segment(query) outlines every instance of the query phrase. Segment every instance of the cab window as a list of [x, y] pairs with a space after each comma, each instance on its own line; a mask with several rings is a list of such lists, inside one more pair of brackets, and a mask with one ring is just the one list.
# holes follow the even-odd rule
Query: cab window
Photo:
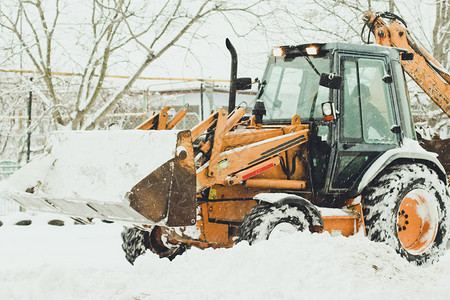
[[350, 58], [343, 60], [344, 76], [343, 107], [342, 126], [343, 126], [342, 137], [346, 140], [362, 141], [372, 144], [391, 144], [396, 142], [396, 135], [391, 131], [391, 127], [395, 124], [391, 100], [390, 89], [389, 85], [382, 80], [387, 73], [383, 59]]
[[[295, 114], [299, 115], [302, 120], [308, 120], [322, 118], [321, 104], [328, 101], [330, 90], [319, 85], [320, 77], [304, 57], [300, 56], [286, 59], [281, 58], [273, 59], [269, 63], [265, 77], [263, 81], [264, 88], [261, 97], [265, 104], [268, 114], [265, 119], [269, 122], [272, 120], [290, 120]], [[319, 72], [329, 72], [330, 66], [330, 61], [329, 57], [310, 57], [310, 60]]]

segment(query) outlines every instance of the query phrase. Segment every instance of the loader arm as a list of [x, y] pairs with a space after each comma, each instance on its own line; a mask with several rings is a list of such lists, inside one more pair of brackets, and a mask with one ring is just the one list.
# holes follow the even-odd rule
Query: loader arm
[[412, 60], [401, 60], [402, 65], [407, 73], [436, 104], [450, 117], [450, 75], [448, 71], [433, 58], [431, 54], [422, 47], [416, 44], [403, 26], [395, 20], [388, 26], [379, 15], [376, 15], [371, 12], [366, 12], [362, 18], [365, 23], [374, 35], [377, 43], [384, 46], [402, 48], [413, 54]]
[[159, 113], [156, 113], [135, 128], [137, 130], [150, 130], [154, 129], [161, 130], [168, 130], [172, 129], [183, 119], [186, 114], [186, 110], [188, 106], [183, 106], [172, 119], [168, 122], [169, 117], [168, 112], [172, 107], [166, 107], [162, 109]]
[[[268, 129], [264, 139], [260, 140], [254, 137], [256, 133], [262, 130], [255, 127], [253, 135], [245, 145], [224, 151], [227, 140], [234, 136], [229, 132], [237, 125], [245, 113], [245, 108], [238, 108], [228, 116], [226, 111], [221, 109], [214, 115], [217, 121], [214, 128], [213, 135], [207, 142], [202, 144], [200, 150], [200, 156], [208, 156], [197, 170], [197, 192], [206, 187], [210, 187], [217, 184], [225, 186], [231, 186], [245, 182], [250, 185], [283, 186], [293, 189], [304, 187], [306, 183], [293, 180], [277, 180], [273, 179], [254, 181], [248, 180], [252, 177], [280, 164], [280, 154], [290, 149], [298, 146], [307, 142], [309, 130], [307, 126], [300, 124], [298, 116], [293, 118], [292, 124], [284, 130], [274, 129]], [[274, 131], [279, 132], [274, 136], [270, 136]], [[206, 120], [204, 124], [210, 124], [211, 120]], [[199, 127], [210, 128], [209, 126], [203, 125]], [[241, 136], [237, 132], [235, 136]]]

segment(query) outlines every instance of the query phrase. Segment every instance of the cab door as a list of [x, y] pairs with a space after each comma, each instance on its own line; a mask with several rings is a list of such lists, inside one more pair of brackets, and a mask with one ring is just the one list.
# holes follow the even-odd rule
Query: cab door
[[342, 194], [350, 190], [357, 179], [376, 158], [387, 150], [398, 147], [399, 140], [397, 135], [391, 129], [397, 122], [395, 117], [394, 104], [390, 80], [386, 80], [389, 76], [387, 60], [383, 56], [378, 57], [347, 55], [341, 55], [339, 59], [340, 73], [343, 78], [343, 87], [338, 94], [338, 108], [339, 114], [337, 128], [337, 143], [333, 150], [331, 179], [327, 191]]

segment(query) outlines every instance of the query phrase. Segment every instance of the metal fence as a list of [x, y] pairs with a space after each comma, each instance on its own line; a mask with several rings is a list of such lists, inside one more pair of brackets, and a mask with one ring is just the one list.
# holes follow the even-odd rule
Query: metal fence
[[0, 198], [0, 216], [4, 215], [8, 215], [8, 214], [21, 211], [21, 209], [20, 205], [16, 202], [12, 200], [8, 199]]
[[20, 168], [20, 165], [17, 163], [12, 161], [6, 160], [4, 161], [0, 161], [0, 181], [6, 178]]
[[200, 117], [198, 113], [192, 112], [188, 112], [185, 117], [184, 117], [180, 123], [179, 122], [175, 128], [176, 129], [183, 130], [187, 129], [191, 129], [195, 126], [200, 122]]
[[[21, 210], [21, 208], [19, 204], [12, 200], [0, 197], [0, 215], [6, 215], [13, 212], [17, 212]], [[20, 168], [20, 166], [18, 163], [11, 161], [0, 161], [0, 181], [6, 178]]]

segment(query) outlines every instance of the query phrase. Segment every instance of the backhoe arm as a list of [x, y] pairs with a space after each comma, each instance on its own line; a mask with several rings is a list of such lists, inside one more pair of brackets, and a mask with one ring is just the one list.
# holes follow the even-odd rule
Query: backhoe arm
[[395, 20], [389, 26], [383, 21], [381, 17], [370, 12], [366, 12], [362, 18], [365, 23], [374, 35], [376, 39], [376, 43], [385, 46], [405, 49], [410, 53], [415, 54], [412, 60], [400, 60], [405, 70], [409, 75], [436, 104], [450, 117], [450, 73], [442, 66], [422, 47], [416, 44], [410, 36], [405, 28]]

